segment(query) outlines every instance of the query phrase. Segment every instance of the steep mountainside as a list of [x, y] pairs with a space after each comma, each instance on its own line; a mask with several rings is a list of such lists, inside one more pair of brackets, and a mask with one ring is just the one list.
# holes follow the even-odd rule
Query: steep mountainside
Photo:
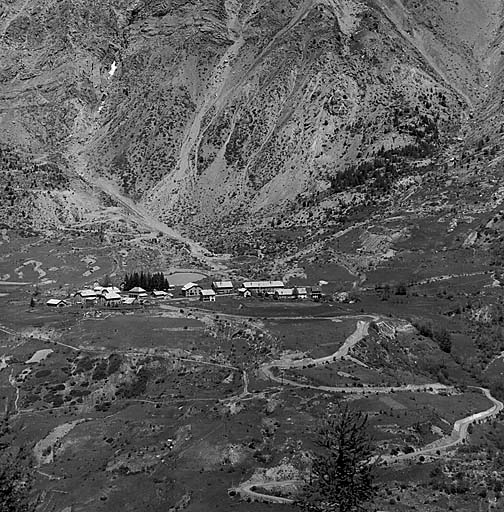
[[[87, 204], [96, 209], [89, 184], [118, 199], [126, 195], [169, 224], [189, 227], [246, 224], [251, 216], [271, 219], [294, 204], [309, 205], [348, 187], [337, 176], [364, 162], [373, 163], [363, 178], [386, 192], [402, 176], [372, 159], [394, 153], [398, 157], [430, 158], [449, 146], [460, 129], [475, 130], [464, 122], [482, 107], [486, 117], [500, 113], [499, 90], [502, 7], [500, 0], [419, 1], [399, 0], [209, 0], [201, 1], [79, 0], [13, 0], [0, 6], [0, 124], [10, 188], [6, 193], [13, 207], [33, 172], [32, 163], [54, 163], [69, 181], [66, 192], [43, 189], [29, 193], [37, 213], [25, 207], [24, 217], [49, 210], [55, 212], [48, 221], [52, 225], [82, 216]], [[25, 159], [24, 181], [12, 160]], [[9, 225], [16, 216], [2, 215]]]

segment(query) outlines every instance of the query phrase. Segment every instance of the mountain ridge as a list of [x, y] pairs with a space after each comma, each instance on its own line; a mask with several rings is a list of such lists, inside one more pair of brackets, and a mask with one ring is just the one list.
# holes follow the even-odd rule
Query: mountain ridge
[[[498, 108], [492, 97], [500, 67], [498, 28], [502, 22], [502, 2], [404, 2], [399, 0], [266, 2], [260, 1], [165, 2], [95, 1], [86, 10], [82, 2], [68, 0], [57, 5], [50, 1], [41, 6], [28, 0], [5, 7], [0, 26], [6, 56], [1, 71], [0, 121], [7, 144], [38, 159], [59, 164], [74, 184], [86, 182], [92, 186], [78, 193], [82, 205], [101, 179], [117, 183], [116, 191], [139, 203], [162, 222], [197, 233], [222, 224], [230, 229], [248, 223], [251, 215], [268, 223], [293, 205], [329, 191], [334, 177], [352, 166], [371, 161], [380, 150], [428, 144], [445, 152], [463, 124], [483, 105], [486, 110]], [[54, 200], [65, 212], [63, 226], [71, 217], [75, 207], [68, 196]]]

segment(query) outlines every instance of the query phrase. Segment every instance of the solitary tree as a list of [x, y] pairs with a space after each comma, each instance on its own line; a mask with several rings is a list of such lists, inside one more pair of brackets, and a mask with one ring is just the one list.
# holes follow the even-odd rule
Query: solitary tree
[[353, 512], [364, 510], [364, 506], [372, 499], [375, 493], [373, 485], [374, 471], [377, 459], [373, 456], [370, 438], [366, 430], [367, 422], [367, 415], [351, 409], [346, 404], [320, 424], [316, 437], [317, 448], [313, 456], [310, 481], [306, 486], [297, 504], [304, 510], [310, 512]]
[[103, 287], [109, 287], [113, 285], [112, 280], [109, 274], [107, 274], [103, 276], [103, 278], [99, 281], [99, 285]]

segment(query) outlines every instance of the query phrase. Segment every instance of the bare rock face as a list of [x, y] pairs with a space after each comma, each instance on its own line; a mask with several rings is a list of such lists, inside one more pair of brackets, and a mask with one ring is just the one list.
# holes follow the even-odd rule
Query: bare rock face
[[498, 30], [501, 19], [498, 0], [427, 1], [387, 0], [121, 0], [17, 0], [2, 3], [0, 10], [0, 125], [5, 145], [38, 161], [56, 163], [68, 174], [92, 182], [95, 175], [114, 181], [119, 189], [163, 220], [173, 224], [210, 225], [223, 220], [240, 223], [254, 216], [271, 213], [303, 194], [326, 190], [337, 173], [376, 154], [381, 149], [422, 144], [442, 145], [456, 131], [462, 115], [485, 99], [486, 87], [497, 68]]

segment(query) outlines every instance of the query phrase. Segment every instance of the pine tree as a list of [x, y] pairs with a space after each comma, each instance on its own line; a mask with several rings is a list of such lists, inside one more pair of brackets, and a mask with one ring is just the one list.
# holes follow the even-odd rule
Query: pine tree
[[298, 502], [301, 509], [310, 512], [354, 512], [365, 510], [364, 506], [369, 503], [375, 493], [373, 485], [374, 470], [376, 465], [376, 460], [373, 456], [370, 438], [367, 432], [367, 416], [361, 412], [352, 410], [346, 404], [321, 423], [316, 436], [317, 451], [313, 456], [310, 481], [306, 486], [303, 493]]

